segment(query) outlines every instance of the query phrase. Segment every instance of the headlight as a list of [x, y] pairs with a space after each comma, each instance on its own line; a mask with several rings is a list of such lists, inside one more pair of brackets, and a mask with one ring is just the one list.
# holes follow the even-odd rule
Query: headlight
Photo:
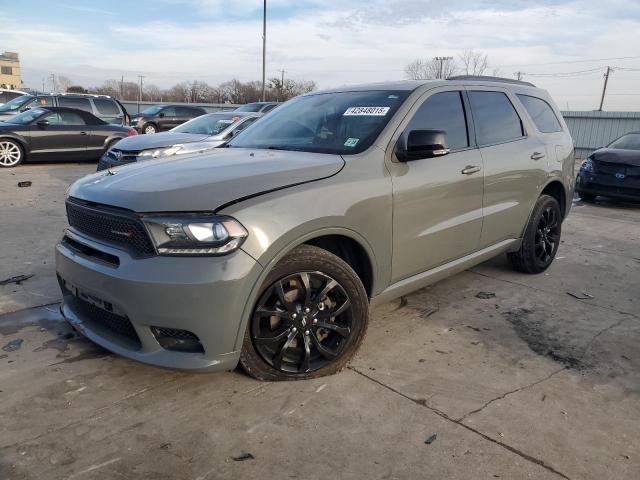
[[217, 147], [220, 143], [208, 142], [177, 144], [170, 147], [142, 151], [138, 156], [140, 158], [161, 158], [171, 156], [178, 154], [186, 154], [199, 153]]
[[594, 172], [594, 168], [592, 160], [589, 157], [582, 162], [581, 167], [580, 167], [582, 171], [592, 173]]
[[191, 214], [186, 214], [174, 217], [156, 216], [148, 216], [143, 219], [157, 247], [159, 254], [164, 255], [209, 256], [227, 254], [238, 249], [248, 235], [246, 229], [237, 221], [231, 217], [225, 216]]

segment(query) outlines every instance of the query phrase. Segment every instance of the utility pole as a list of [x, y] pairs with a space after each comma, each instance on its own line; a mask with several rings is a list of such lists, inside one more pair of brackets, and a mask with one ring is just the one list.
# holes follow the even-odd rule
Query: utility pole
[[600, 105], [598, 111], [602, 111], [603, 109], [603, 105], [605, 97], [608, 81], [610, 75], [612, 71], [611, 67], [607, 65], [607, 70], [605, 74], [604, 75], [605, 80], [604, 83], [602, 94]]
[[444, 62], [446, 61], [453, 60], [453, 57], [449, 56], [445, 56], [447, 57], [434, 57], [434, 60], [441, 62], [440, 63], [439, 69], [439, 73], [437, 78], [442, 79], [443, 79], [443, 70]]
[[264, 0], [263, 7], [263, 41], [262, 76], [262, 101], [266, 101], [266, 95], [265, 97], [266, 89], [266, 30], [267, 8], [267, 0]]
[[42, 92], [40, 92], [44, 94], [45, 92], [45, 78], [43, 78], [42, 81]]
[[121, 76], [120, 89], [120, 100], [123, 100], [124, 92], [124, 85], [123, 87], [124, 81], [124, 75]]
[[142, 100], [142, 88], [144, 75], [138, 75], [139, 81], [139, 92], [138, 109], [138, 113], [140, 113], [140, 104]]
[[58, 89], [56, 87], [55, 74], [51, 73], [50, 76], [52, 88], [52, 92], [54, 92]]
[[524, 73], [525, 72], [523, 72], [519, 71], [514, 73], [515, 76], [518, 81], [522, 80]]
[[284, 101], [284, 75], [286, 72], [286, 70], [282, 69], [281, 71], [280, 69], [281, 75], [280, 94], [281, 99], [279, 100]]

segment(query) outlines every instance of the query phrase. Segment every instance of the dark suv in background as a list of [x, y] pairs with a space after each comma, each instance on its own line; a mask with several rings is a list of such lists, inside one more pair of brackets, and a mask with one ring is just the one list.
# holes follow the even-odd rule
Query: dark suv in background
[[276, 102], [253, 102], [255, 103], [250, 103], [239, 106], [233, 111], [239, 112], [243, 112], [260, 113], [264, 114], [277, 107], [280, 104]]
[[134, 127], [138, 132], [146, 134], [154, 134], [161, 131], [167, 131], [187, 121], [208, 113], [203, 108], [191, 106], [157, 105], [148, 108], [140, 113], [132, 116], [130, 126]]
[[0, 106], [0, 121], [6, 121], [15, 115], [23, 112], [35, 107], [58, 107], [75, 108], [92, 114], [109, 124], [128, 125], [129, 121], [129, 116], [124, 106], [117, 100], [111, 97], [103, 95], [81, 94], [43, 94], [34, 95], [28, 94], [20, 96]]

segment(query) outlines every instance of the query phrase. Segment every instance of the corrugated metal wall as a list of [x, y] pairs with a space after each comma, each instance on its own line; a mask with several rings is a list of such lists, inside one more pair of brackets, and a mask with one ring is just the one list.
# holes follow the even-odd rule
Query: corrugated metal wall
[[574, 141], [576, 158], [585, 158], [594, 150], [600, 147], [605, 146], [615, 139], [626, 133], [633, 131], [640, 131], [640, 112], [611, 112], [589, 111], [564, 111], [562, 114], [569, 129]]

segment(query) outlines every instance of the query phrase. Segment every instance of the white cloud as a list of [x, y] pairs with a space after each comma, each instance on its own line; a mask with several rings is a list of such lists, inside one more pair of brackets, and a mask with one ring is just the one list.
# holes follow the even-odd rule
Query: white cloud
[[[503, 75], [511, 76], [516, 70], [531, 73], [578, 71], [606, 65], [604, 61], [574, 64], [569, 62], [586, 58], [638, 56], [637, 47], [640, 42], [640, 4], [631, 0], [595, 1], [552, 1], [540, 2], [495, 0], [490, 2], [453, 0], [444, 6], [439, 0], [343, 1], [338, 4], [311, 0], [303, 2], [312, 9], [299, 10], [299, 3], [292, 0], [269, 0], [270, 9], [298, 8], [293, 15], [273, 15], [268, 23], [268, 76], [274, 76], [283, 67], [289, 76], [316, 80], [323, 87], [354, 83], [401, 79], [405, 65], [416, 57], [428, 58], [438, 55], [455, 55], [467, 47], [487, 52], [493, 64], [500, 67]], [[192, 0], [191, 6], [201, 12], [199, 20], [189, 24], [176, 21], [148, 22], [138, 19], [112, 21], [98, 36], [33, 23], [25, 30], [22, 22], [4, 22], [3, 43], [21, 52], [27, 77], [30, 69], [52, 68], [73, 78], [75, 72], [82, 78], [95, 78], [95, 84], [106, 75], [119, 78], [121, 72], [141, 72], [147, 75], [146, 81], [164, 86], [187, 79], [201, 79], [214, 83], [236, 77], [245, 80], [261, 77], [261, 19], [255, 14], [261, 10], [262, 0], [232, 1]], [[596, 108], [602, 82], [600, 71], [582, 77], [570, 78], [529, 78], [549, 90], [563, 108]], [[618, 71], [611, 77], [610, 88], [612, 93], [634, 92], [640, 73]], [[640, 108], [640, 97], [611, 95], [606, 104], [611, 108]], [[640, 58], [611, 62], [620, 66], [640, 66]]]

